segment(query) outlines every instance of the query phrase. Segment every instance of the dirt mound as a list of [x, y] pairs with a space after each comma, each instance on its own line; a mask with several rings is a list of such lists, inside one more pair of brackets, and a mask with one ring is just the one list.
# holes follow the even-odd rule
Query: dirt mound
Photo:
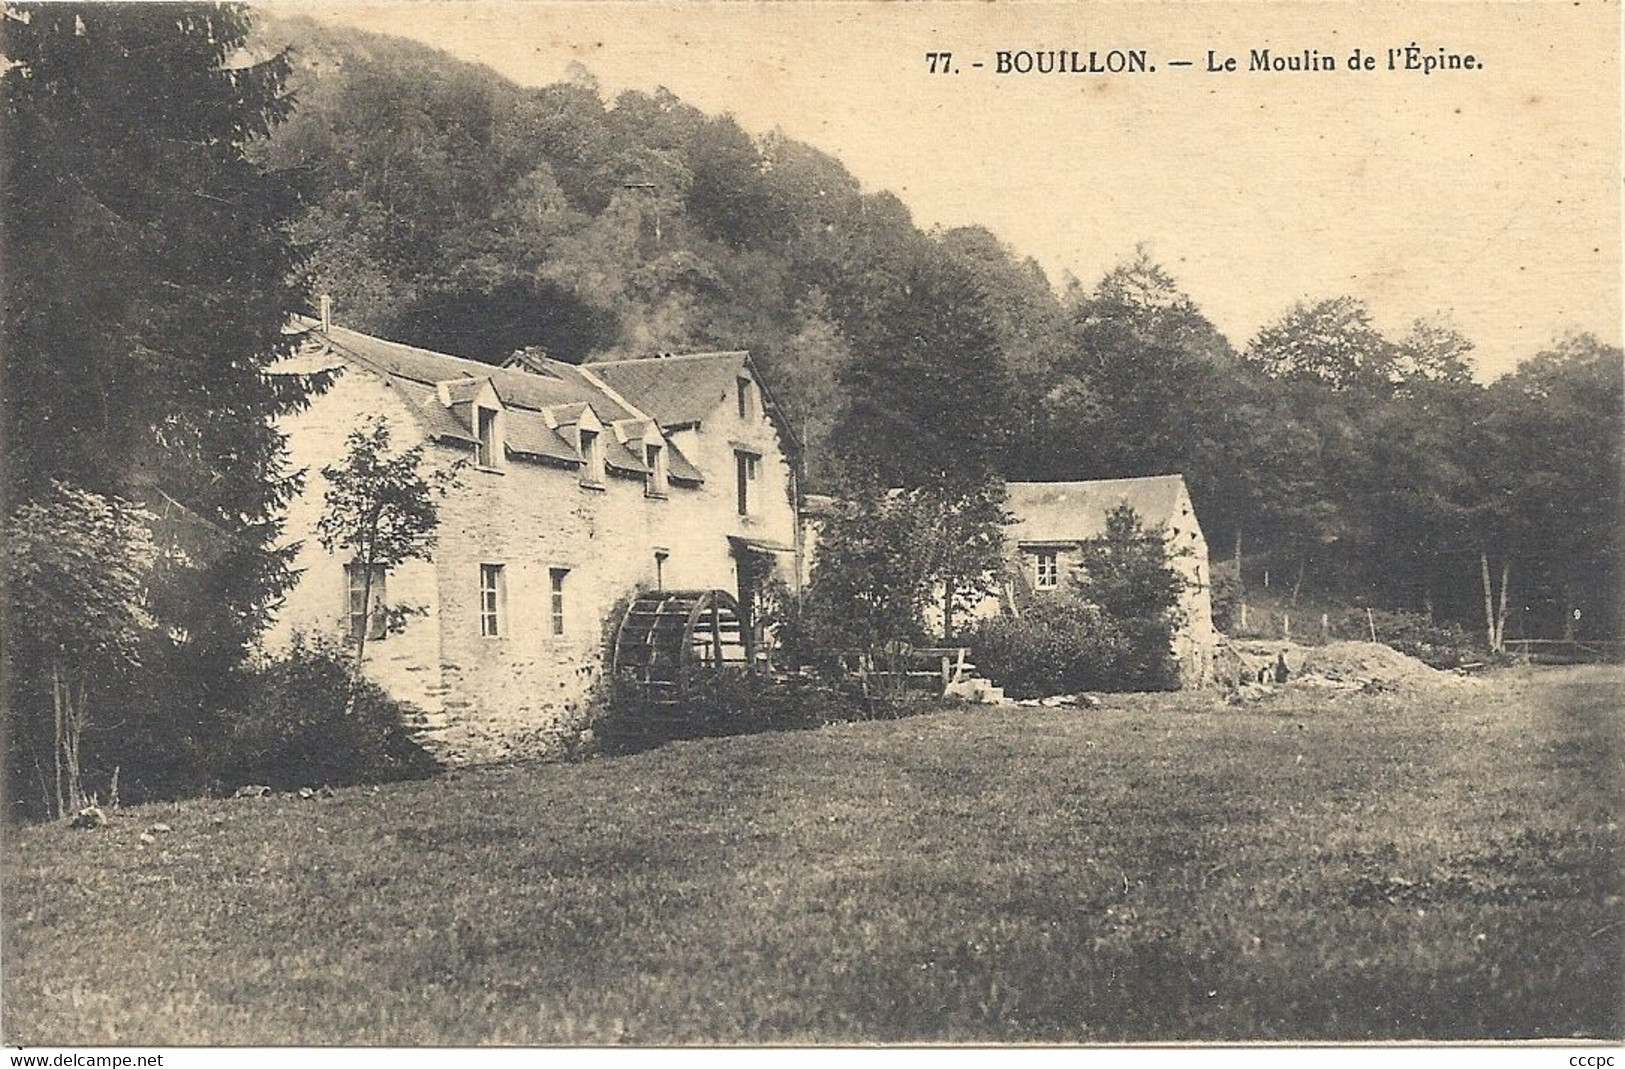
[[1306, 649], [1301, 671], [1292, 682], [1354, 688], [1370, 691], [1417, 689], [1458, 682], [1458, 676], [1432, 668], [1419, 660], [1379, 643], [1343, 641]]

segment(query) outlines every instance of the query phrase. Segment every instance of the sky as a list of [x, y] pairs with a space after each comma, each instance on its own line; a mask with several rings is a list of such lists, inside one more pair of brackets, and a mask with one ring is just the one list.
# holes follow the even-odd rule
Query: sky
[[[1561, 2], [1354, 4], [1306, 3], [735, 3], [365, 2], [264, 4], [268, 9], [420, 40], [531, 86], [561, 80], [577, 62], [595, 75], [605, 96], [663, 86], [708, 113], [730, 112], [753, 134], [777, 130], [837, 156], [867, 189], [896, 192], [922, 227], [985, 225], [1021, 255], [1035, 257], [1058, 286], [1068, 273], [1088, 284], [1143, 244], [1238, 347], [1297, 301], [1346, 294], [1366, 300], [1380, 328], [1399, 334], [1417, 317], [1443, 315], [1476, 342], [1480, 378], [1502, 374], [1568, 330], [1585, 329], [1617, 344], [1621, 334], [1621, 172], [1620, 11], [1617, 3]], [[1145, 50], [1147, 73], [997, 74], [999, 52], [1108, 52]], [[1472, 54], [1480, 70], [1387, 71], [1387, 50], [1415, 43], [1426, 56]], [[1334, 71], [1248, 72], [1252, 49], [1331, 58]], [[957, 73], [929, 73], [927, 52], [951, 52]], [[1348, 71], [1353, 49], [1378, 57], [1378, 71]], [[1239, 70], [1208, 72], [1210, 49], [1216, 66], [1234, 55]]]

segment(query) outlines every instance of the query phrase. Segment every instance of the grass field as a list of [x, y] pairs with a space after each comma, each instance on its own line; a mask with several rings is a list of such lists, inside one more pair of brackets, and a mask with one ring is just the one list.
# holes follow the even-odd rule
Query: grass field
[[[1622, 687], [1618, 668], [1517, 673], [1416, 696], [1291, 694], [1237, 709], [1197, 695], [1119, 697], [1100, 710], [953, 708], [914, 719], [675, 744], [626, 758], [451, 774], [434, 782], [345, 790], [329, 798], [204, 801], [123, 811], [99, 832], [39, 826], [9, 832], [4, 869], [4, 1031], [6, 1044], [489, 1044], [1442, 1039], [1623, 1035], [1619, 828]], [[146, 845], [138, 837], [159, 820], [173, 828]]]

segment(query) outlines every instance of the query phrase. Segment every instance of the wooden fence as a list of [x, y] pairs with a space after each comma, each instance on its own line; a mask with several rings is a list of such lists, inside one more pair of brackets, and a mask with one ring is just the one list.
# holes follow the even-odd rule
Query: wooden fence
[[1618, 662], [1625, 659], [1625, 642], [1617, 640], [1512, 639], [1505, 642], [1505, 653], [1522, 661], [1539, 664], [1572, 664]]
[[906, 693], [925, 693], [940, 697], [950, 684], [968, 678], [975, 667], [968, 660], [968, 649], [963, 647], [914, 647], [899, 645], [876, 651], [851, 650], [840, 652], [839, 658], [844, 674], [860, 682], [864, 693], [899, 695]]

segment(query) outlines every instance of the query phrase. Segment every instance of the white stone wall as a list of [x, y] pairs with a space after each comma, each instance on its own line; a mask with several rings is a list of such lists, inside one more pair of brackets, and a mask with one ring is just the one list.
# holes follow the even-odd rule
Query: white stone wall
[[[667, 551], [663, 584], [667, 589], [717, 587], [737, 592], [737, 576], [726, 535], [739, 534], [792, 544], [796, 533], [789, 466], [765, 415], [741, 422], [730, 396], [697, 431], [679, 431], [673, 440], [707, 477], [701, 489], [672, 483], [664, 499], [646, 496], [644, 478], [609, 472], [602, 488], [582, 486], [576, 469], [511, 458], [497, 471], [474, 468], [471, 448], [430, 442], [427, 455], [438, 465], [468, 458], [456, 488], [442, 501], [433, 563], [409, 564], [387, 578], [389, 600], [422, 603], [431, 613], [411, 621], [404, 633], [369, 644], [367, 674], [421, 712], [424, 741], [437, 756], [456, 764], [552, 753], [568, 744], [596, 716], [611, 614], [637, 589], [654, 585], [656, 550]], [[312, 533], [321, 509], [322, 481], [316, 476], [289, 510], [288, 536], [308, 539], [298, 558], [304, 571], [266, 642], [284, 646], [294, 627], [342, 634], [345, 624], [343, 563], [319, 549]], [[306, 412], [285, 422], [296, 461], [314, 470], [341, 457], [343, 437], [367, 412], [382, 411], [403, 430], [416, 427], [403, 403], [373, 375], [354, 369]], [[762, 454], [757, 483], [760, 511], [745, 519], [736, 515], [734, 442]], [[480, 624], [480, 565], [502, 565], [505, 593], [499, 636], [483, 636]], [[566, 569], [564, 635], [552, 634], [551, 570]]]
[[[286, 417], [280, 424], [287, 437], [291, 467], [306, 472], [304, 490], [288, 506], [283, 535], [284, 544], [300, 544], [292, 565], [300, 578], [287, 593], [262, 641], [269, 650], [285, 650], [296, 631], [341, 642], [348, 638], [348, 588], [344, 566], [349, 558], [323, 549], [316, 538], [316, 525], [324, 508], [327, 483], [320, 473], [323, 466], [342, 462], [346, 436], [372, 414], [385, 417], [391, 429], [393, 446], [403, 450], [424, 442], [415, 417], [398, 395], [374, 375], [345, 371], [306, 411]], [[365, 674], [431, 720], [442, 711], [443, 689], [439, 675], [438, 581], [433, 563], [413, 560], [386, 576], [384, 593], [388, 603], [421, 606], [427, 615], [410, 618], [403, 632], [367, 642]]]

